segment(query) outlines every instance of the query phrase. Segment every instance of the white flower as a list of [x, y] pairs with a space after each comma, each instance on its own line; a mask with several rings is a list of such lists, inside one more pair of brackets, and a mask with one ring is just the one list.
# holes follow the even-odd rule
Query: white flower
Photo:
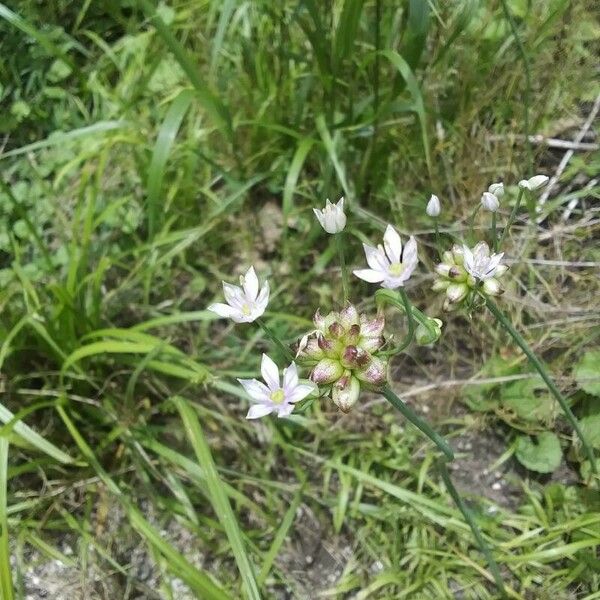
[[382, 288], [395, 289], [402, 286], [410, 277], [418, 262], [416, 240], [412, 235], [403, 248], [399, 234], [392, 226], [388, 225], [383, 238], [384, 244], [376, 248], [363, 243], [366, 258], [370, 269], [355, 270], [354, 275], [370, 283], [381, 283]]
[[493, 254], [490, 255], [490, 250], [486, 242], [480, 242], [471, 250], [465, 245], [463, 246], [464, 260], [464, 267], [469, 274], [478, 281], [483, 281], [493, 278], [502, 274], [507, 270], [507, 266], [499, 264], [505, 253]]
[[299, 384], [297, 368], [294, 362], [283, 370], [283, 381], [280, 380], [279, 370], [276, 364], [267, 355], [262, 354], [261, 373], [265, 383], [254, 379], [238, 379], [239, 383], [243, 386], [253, 402], [246, 416], [247, 419], [254, 419], [262, 417], [274, 412], [281, 418], [291, 414], [295, 404], [306, 397], [315, 389], [312, 385]]
[[437, 218], [440, 214], [441, 210], [441, 206], [439, 198], [435, 195], [432, 194], [426, 208], [427, 215], [433, 218]]
[[241, 287], [223, 282], [223, 290], [227, 304], [221, 303], [211, 304], [207, 309], [225, 318], [230, 318], [237, 323], [247, 323], [252, 322], [264, 314], [269, 300], [269, 284], [266, 280], [259, 293], [259, 282], [257, 276], [253, 267], [250, 267], [244, 276], [240, 276], [240, 281]]
[[499, 199], [503, 197], [505, 192], [503, 183], [501, 182], [497, 182], [499, 183], [494, 183], [489, 186], [488, 191], [490, 193], [497, 197]]
[[482, 208], [488, 211], [492, 212], [496, 212], [499, 208], [499, 204], [498, 197], [494, 194], [490, 192], [484, 192], [481, 198], [481, 204]]
[[330, 234], [335, 234], [340, 232], [345, 228], [346, 222], [346, 216], [344, 212], [344, 199], [343, 197], [334, 205], [327, 198], [326, 204], [323, 210], [312, 208], [319, 222], [325, 231]]
[[518, 185], [522, 189], [526, 189], [533, 192], [538, 190], [545, 186], [548, 183], [549, 179], [546, 175], [537, 175], [527, 180], [521, 180]]

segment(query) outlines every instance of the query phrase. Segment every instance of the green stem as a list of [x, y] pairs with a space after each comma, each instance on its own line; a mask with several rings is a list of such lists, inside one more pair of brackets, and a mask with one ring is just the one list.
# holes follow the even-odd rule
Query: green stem
[[343, 232], [338, 233], [334, 235], [335, 240], [340, 263], [341, 270], [342, 282], [343, 304], [345, 305], [348, 300], [348, 275], [344, 252], [343, 245]]
[[266, 324], [261, 318], [255, 320], [266, 335], [277, 347], [286, 358], [288, 360], [293, 361], [294, 357], [292, 353], [275, 334]]
[[535, 354], [521, 335], [514, 327], [508, 318], [488, 296], [485, 299], [487, 307], [497, 320], [511, 336], [515, 342], [523, 351], [532, 365], [539, 373], [546, 385], [561, 407], [564, 413], [580, 440], [591, 466], [592, 472], [596, 475], [598, 475], [594, 454], [592, 448], [588, 443], [578, 423], [565, 398], [550, 377], [545, 367]]
[[498, 248], [497, 230], [496, 223], [496, 212], [492, 212], [491, 223], [492, 241], [493, 251], [496, 252]]
[[438, 460], [437, 465], [440, 473], [447, 490], [468, 524], [476, 540], [480, 550], [485, 557], [498, 589], [502, 598], [507, 598], [507, 594], [503, 582], [499, 567], [492, 555], [490, 549], [486, 543], [471, 512], [463, 501], [453, 484], [445, 462], [442, 460]]
[[516, 202], [511, 212], [508, 220], [506, 225], [503, 230], [499, 245], [502, 248], [506, 237], [515, 219], [521, 204], [524, 192], [523, 188], [519, 188], [519, 191]]
[[443, 252], [441, 247], [439, 229], [438, 219], [434, 217], [435, 239], [436, 247], [438, 254], [441, 260]]
[[452, 450], [444, 438], [432, 429], [430, 425], [422, 419], [394, 393], [390, 387], [386, 385], [381, 392], [384, 397], [408, 420], [435, 443], [439, 449], [450, 461], [454, 459], [454, 455]]
[[474, 210], [470, 218], [469, 233], [469, 242], [472, 243], [473, 241], [473, 236], [475, 219], [477, 214], [481, 207], [479, 203]]
[[0, 440], [0, 598], [3, 600], [14, 600], [10, 561], [9, 541], [8, 536], [7, 501], [8, 457], [9, 444], [8, 438], [2, 437]]

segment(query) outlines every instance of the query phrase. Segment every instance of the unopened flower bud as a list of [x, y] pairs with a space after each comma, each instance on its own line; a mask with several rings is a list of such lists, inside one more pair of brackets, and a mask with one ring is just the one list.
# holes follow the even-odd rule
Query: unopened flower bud
[[433, 218], [437, 218], [440, 214], [441, 210], [441, 206], [439, 198], [435, 195], [432, 194], [426, 208], [427, 215]]
[[522, 189], [526, 189], [533, 192], [538, 190], [545, 186], [548, 183], [549, 179], [546, 175], [536, 175], [527, 180], [521, 180], [518, 185]]
[[329, 326], [328, 331], [331, 336], [336, 339], [339, 339], [344, 333], [345, 332], [343, 327], [340, 323], [336, 321]]
[[504, 191], [504, 186], [502, 182], [497, 182], [499, 183], [494, 183], [489, 186], [488, 191], [490, 193], [497, 197], [499, 199], [501, 199], [504, 195], [505, 189]]
[[344, 370], [340, 362], [329, 358], [321, 359], [313, 369], [310, 377], [313, 382], [320, 385], [332, 383], [341, 377], [344, 371]]
[[415, 335], [417, 344], [422, 345], [429, 345], [435, 343], [440, 338], [441, 334], [442, 320], [435, 318], [430, 318], [428, 321], [429, 328], [421, 323], [417, 327]]
[[334, 206], [327, 198], [325, 208], [321, 210], [313, 208], [313, 211], [323, 229], [330, 234], [335, 234], [340, 232], [345, 228], [346, 222], [346, 216], [344, 212], [344, 198], [342, 197]]
[[379, 387], [385, 383], [387, 379], [387, 363], [381, 359], [374, 356], [367, 367], [357, 373], [357, 377], [363, 382], [375, 388]]
[[349, 375], [345, 375], [334, 384], [332, 391], [332, 398], [335, 404], [344, 412], [348, 412], [356, 403], [359, 397], [360, 391], [360, 383], [356, 378]]
[[495, 212], [499, 209], [499, 204], [498, 197], [492, 193], [488, 192], [484, 192], [481, 198], [481, 206], [486, 210], [491, 212]]

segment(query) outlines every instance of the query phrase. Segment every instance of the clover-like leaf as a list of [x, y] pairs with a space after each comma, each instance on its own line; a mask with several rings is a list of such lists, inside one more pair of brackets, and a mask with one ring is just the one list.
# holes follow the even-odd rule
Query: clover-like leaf
[[576, 366], [574, 370], [574, 375], [579, 387], [588, 393], [596, 396], [600, 396], [600, 349], [586, 352], [580, 361]]
[[528, 436], [520, 436], [517, 441], [516, 456], [520, 463], [528, 469], [542, 473], [551, 473], [559, 467], [562, 460], [562, 452], [559, 439], [553, 432], [546, 431], [539, 434], [535, 442]]

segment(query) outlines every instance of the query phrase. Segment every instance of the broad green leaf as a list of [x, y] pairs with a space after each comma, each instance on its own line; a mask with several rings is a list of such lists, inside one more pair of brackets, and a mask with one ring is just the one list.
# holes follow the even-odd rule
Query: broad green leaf
[[551, 422], [556, 414], [556, 402], [548, 392], [546, 386], [542, 380], [536, 377], [528, 379], [520, 380], [507, 384], [501, 388], [501, 402], [502, 406], [514, 412], [517, 417], [525, 421], [534, 422]]
[[579, 423], [584, 436], [590, 445], [600, 450], [600, 414], [594, 414], [580, 419]]
[[593, 395], [600, 396], [600, 349], [586, 352], [576, 366], [574, 371], [574, 375], [580, 388], [586, 392]]
[[546, 431], [538, 435], [535, 442], [528, 436], [520, 436], [517, 441], [516, 452], [516, 456], [520, 463], [530, 470], [542, 473], [551, 473], [559, 467], [562, 460], [562, 452], [559, 440], [555, 433]]

